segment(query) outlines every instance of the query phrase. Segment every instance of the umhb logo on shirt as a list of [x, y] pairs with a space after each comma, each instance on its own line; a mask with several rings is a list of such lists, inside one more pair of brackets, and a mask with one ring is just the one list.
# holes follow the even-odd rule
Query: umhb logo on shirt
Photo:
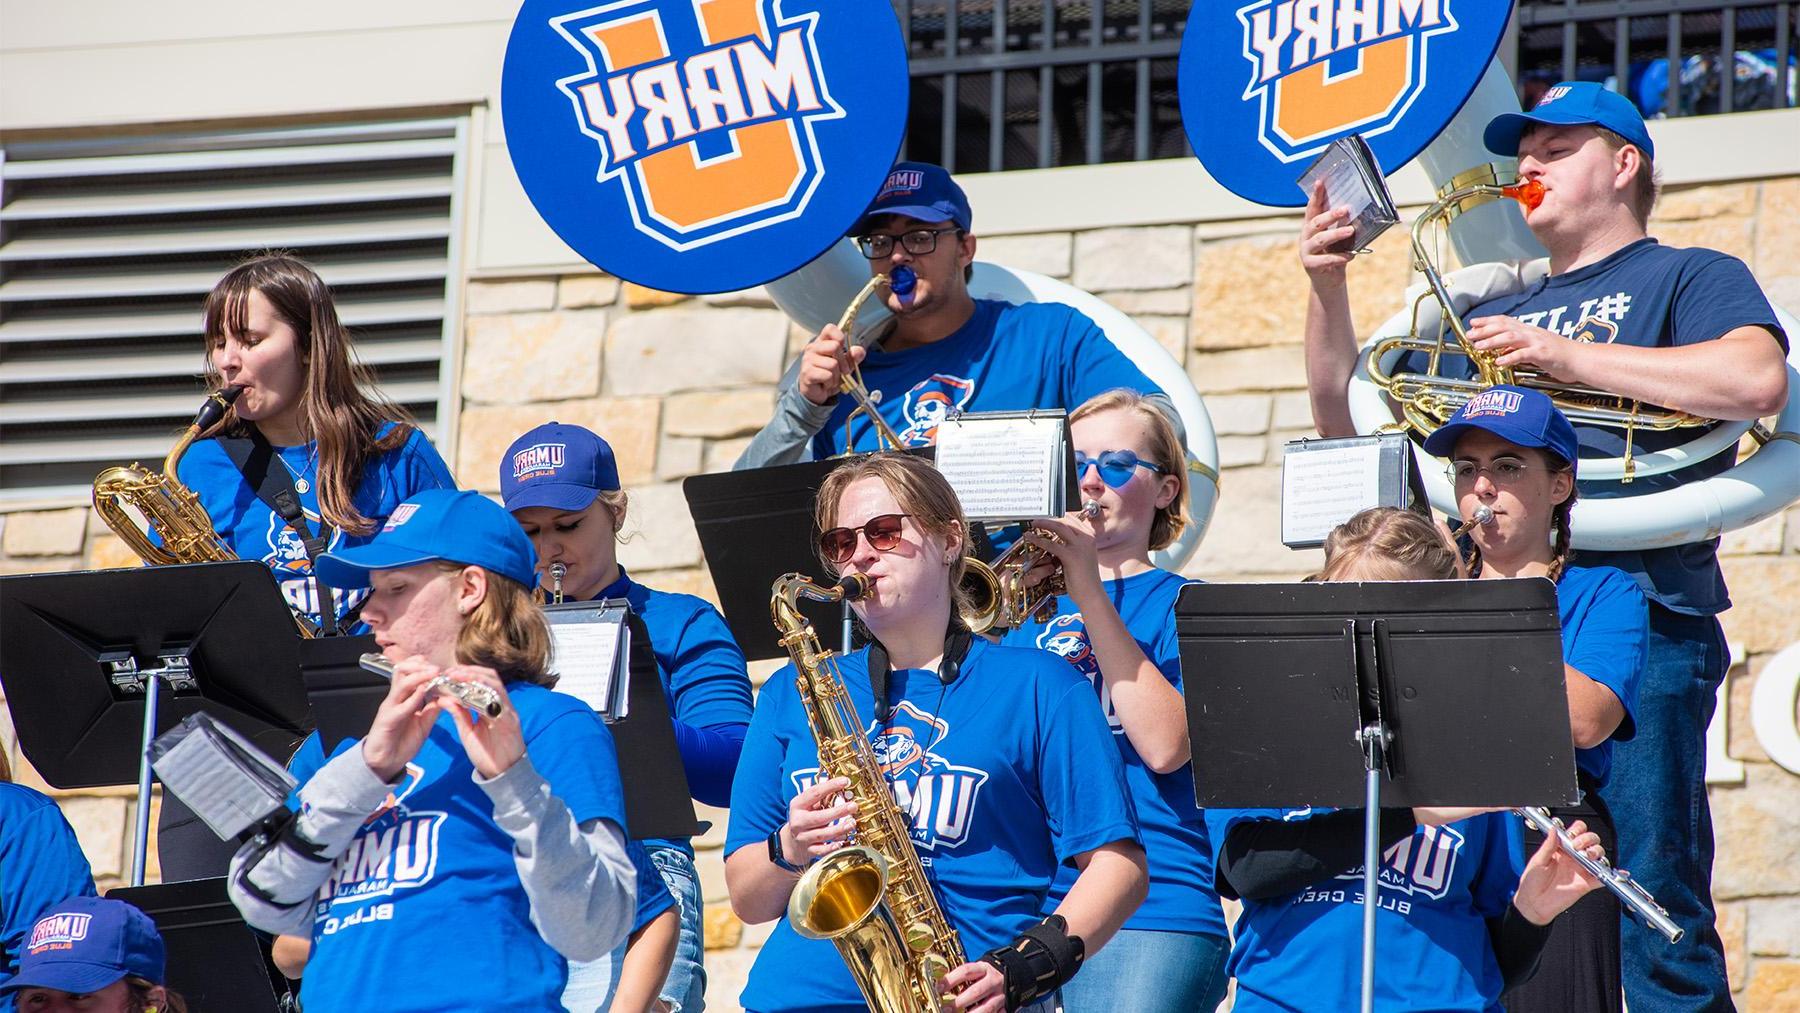
[[1068, 661], [1095, 686], [1109, 726], [1115, 734], [1122, 734], [1122, 725], [1115, 711], [1108, 688], [1087, 635], [1081, 612], [1071, 614], [1054, 616], [1035, 640], [1036, 646]]
[[1632, 307], [1633, 297], [1629, 292], [1620, 292], [1588, 298], [1573, 306], [1567, 304], [1534, 311], [1513, 314], [1520, 322], [1552, 331], [1566, 337], [1586, 342], [1612, 343], [1616, 338], [1622, 323]]
[[[957, 847], [966, 841], [975, 818], [981, 789], [990, 775], [982, 769], [958, 765], [932, 751], [950, 736], [950, 723], [916, 708], [910, 701], [900, 701], [885, 728], [871, 720], [867, 733], [876, 758], [887, 778], [898, 806], [910, 816], [910, 833], [914, 844], [927, 850]], [[793, 779], [797, 790], [805, 790], [819, 779], [817, 767], [794, 772]]]
[[[1442, 899], [1447, 893], [1453, 881], [1466, 839], [1463, 833], [1452, 826], [1421, 826], [1413, 835], [1397, 843], [1383, 852], [1378, 876], [1383, 889], [1408, 895]], [[1336, 877], [1342, 880], [1362, 881], [1363, 870], [1359, 867]]]
[[[291, 608], [307, 615], [316, 617], [322, 615], [322, 606], [312, 574], [311, 560], [301, 539], [279, 516], [270, 512], [266, 534], [266, 550], [261, 559], [275, 574], [281, 592]], [[367, 596], [368, 588], [356, 589], [337, 589], [339, 609], [347, 611]], [[386, 526], [388, 530], [405, 520], [416, 507], [410, 504], [404, 504], [395, 510], [399, 521], [390, 518]], [[326, 551], [342, 548], [343, 533], [335, 530]], [[308, 510], [304, 516], [316, 531], [321, 523], [319, 516]]]
[[317, 896], [317, 913], [323, 918], [334, 904], [358, 904], [376, 897], [391, 896], [396, 890], [420, 887], [432, 879], [439, 856], [438, 839], [447, 814], [439, 811], [414, 811], [405, 805], [405, 799], [418, 788], [425, 773], [417, 764], [408, 763], [402, 783], [375, 814], [368, 818], [347, 850], [337, 860]]
[[87, 937], [92, 915], [84, 913], [57, 913], [42, 918], [34, 925], [25, 948], [34, 955], [42, 951], [67, 948]]
[[934, 442], [938, 426], [967, 405], [975, 390], [975, 382], [970, 379], [943, 374], [935, 374], [906, 391], [902, 404], [902, 428], [899, 435], [908, 446], [924, 446]]
[[513, 454], [512, 463], [513, 478], [517, 481], [553, 475], [564, 466], [566, 459], [566, 444], [560, 443], [535, 444]]
[[1516, 391], [1496, 390], [1489, 390], [1477, 394], [1470, 398], [1461, 413], [1463, 418], [1510, 415], [1518, 411], [1522, 402], [1522, 394]]
[[1328, 142], [1353, 131], [1372, 136], [1394, 128], [1426, 84], [1430, 38], [1457, 30], [1447, 0], [1259, 0], [1236, 11], [1244, 29], [1244, 55], [1252, 69], [1242, 98], [1261, 103], [1261, 142], [1282, 161], [1294, 161], [1316, 153]]
[[825, 171], [814, 122], [845, 115], [831, 96], [827, 74], [814, 39], [819, 13], [785, 18], [779, 0], [621, 0], [553, 19], [550, 24], [587, 59], [588, 71], [556, 82], [572, 100], [577, 127], [599, 145], [598, 180], [620, 180], [637, 229], [677, 251], [698, 247], [803, 214]]

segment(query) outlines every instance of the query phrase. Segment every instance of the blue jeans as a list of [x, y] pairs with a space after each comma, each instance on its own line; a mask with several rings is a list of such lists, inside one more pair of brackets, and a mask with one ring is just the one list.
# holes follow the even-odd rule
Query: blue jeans
[[[704, 1010], [705, 972], [702, 964], [703, 950], [699, 888], [693, 859], [679, 849], [664, 845], [646, 844], [645, 848], [677, 902], [680, 918], [679, 938], [671, 969], [659, 996], [674, 1013], [700, 1013]], [[606, 957], [588, 963], [571, 963], [562, 1001], [570, 1013], [603, 1013], [610, 1008], [617, 986], [617, 970], [622, 964], [626, 948], [623, 944]]]
[[1622, 921], [1623, 984], [1631, 1013], [1732, 1010], [1721, 940], [1715, 928], [1711, 888], [1714, 836], [1704, 778], [1705, 736], [1730, 659], [1717, 618], [1680, 615], [1651, 603], [1648, 662], [1636, 704], [1636, 738], [1616, 745], [1609, 783], [1601, 793], [1613, 813], [1617, 831], [1620, 866], [1628, 869], [1688, 934], [1675, 945], [1629, 916]]
[[1166, 931], [1124, 929], [1118, 932], [1100, 951], [1092, 955], [1061, 991], [1065, 1013], [1099, 1013], [1126, 1009], [1136, 1013], [1211, 1013], [1226, 996], [1225, 962], [1231, 948], [1225, 939], [1213, 935]]

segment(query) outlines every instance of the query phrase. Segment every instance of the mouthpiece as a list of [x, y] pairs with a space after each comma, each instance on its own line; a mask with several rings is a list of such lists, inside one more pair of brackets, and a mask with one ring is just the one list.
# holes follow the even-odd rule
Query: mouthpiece
[[551, 563], [548, 569], [548, 573], [552, 581], [552, 595], [554, 603], [561, 604], [563, 600], [563, 582], [565, 578], [567, 568], [565, 564], [559, 561]]
[[916, 273], [909, 267], [903, 265], [893, 269], [890, 275], [890, 289], [903, 305], [911, 305], [917, 281]]
[[191, 425], [197, 431], [203, 432], [213, 426], [221, 419], [244, 390], [243, 386], [230, 386], [210, 394], [197, 413]]
[[1545, 194], [1544, 186], [1535, 179], [1525, 179], [1502, 188], [1505, 195], [1516, 200], [1528, 211], [1535, 210], [1543, 201]]
[[1096, 500], [1089, 499], [1083, 502], [1081, 512], [1083, 516], [1091, 519], [1099, 516], [1101, 512], [1101, 504]]
[[1478, 506], [1474, 511], [1471, 519], [1474, 523], [1485, 526], [1493, 523], [1494, 517], [1494, 511], [1488, 506], [1484, 504]]
[[841, 592], [844, 601], [854, 601], [865, 597], [872, 589], [872, 583], [865, 575], [852, 573], [844, 576], [834, 585], [834, 590]]

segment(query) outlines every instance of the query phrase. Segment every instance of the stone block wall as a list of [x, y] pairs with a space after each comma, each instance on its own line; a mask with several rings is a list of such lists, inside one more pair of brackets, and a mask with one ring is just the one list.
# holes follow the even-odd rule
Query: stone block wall
[[[611, 441], [632, 499], [621, 558], [637, 577], [657, 587], [714, 596], [679, 482], [690, 475], [727, 469], [766, 417], [787, 359], [805, 339], [759, 290], [693, 298], [651, 291], [596, 273], [554, 277], [475, 279], [467, 283], [461, 413], [455, 469], [463, 485], [496, 492], [500, 454], [517, 434], [551, 418], [588, 425]], [[1317, 568], [1319, 553], [1287, 551], [1277, 537], [1281, 445], [1312, 432], [1300, 344], [1306, 285], [1295, 258], [1296, 217], [992, 237], [980, 241], [978, 257], [1068, 280], [1131, 314], [1176, 357], [1205, 398], [1218, 433], [1222, 473], [1220, 506], [1187, 573], [1217, 581], [1287, 580]], [[1728, 684], [1729, 756], [1743, 765], [1743, 778], [1712, 787], [1718, 843], [1718, 896], [1734, 988], [1746, 1009], [1787, 1009], [1800, 988], [1800, 775], [1775, 764], [1757, 740], [1749, 714], [1755, 681], [1773, 654], [1800, 639], [1800, 507], [1725, 538], [1725, 565], [1738, 605], [1724, 620], [1741, 659]], [[1665, 196], [1654, 231], [1672, 245], [1708, 245], [1748, 260], [1773, 298], [1800, 310], [1800, 177], [1675, 189]], [[0, 513], [0, 574], [130, 564], [130, 554], [81, 507]], [[726, 813], [712, 811], [713, 830], [697, 842], [706, 912], [710, 1009], [729, 1010], [769, 926], [742, 926], [726, 903], [721, 851]], [[131, 789], [57, 793], [105, 887], [128, 875]], [[1401, 308], [1409, 272], [1403, 229], [1388, 233], [1351, 271], [1352, 304], [1364, 333]], [[753, 665], [759, 683], [775, 665]], [[16, 763], [10, 727], [0, 726]], [[20, 779], [44, 787], [27, 768]]]

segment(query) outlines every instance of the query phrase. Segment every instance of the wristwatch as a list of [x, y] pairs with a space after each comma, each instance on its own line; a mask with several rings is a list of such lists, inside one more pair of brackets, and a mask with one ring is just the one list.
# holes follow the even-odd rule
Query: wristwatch
[[770, 861], [779, 868], [794, 874], [800, 874], [804, 872], [803, 868], [786, 860], [783, 850], [780, 835], [785, 823], [772, 831], [767, 840]]

